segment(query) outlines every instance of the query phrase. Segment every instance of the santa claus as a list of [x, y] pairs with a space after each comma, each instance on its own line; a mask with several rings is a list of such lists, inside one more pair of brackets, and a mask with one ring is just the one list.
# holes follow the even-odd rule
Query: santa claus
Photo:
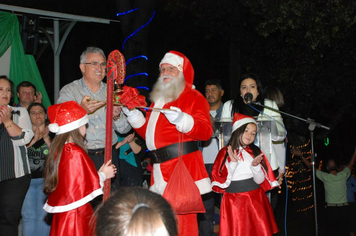
[[[198, 148], [198, 140], [208, 140], [212, 135], [212, 128], [209, 113], [210, 108], [208, 103], [202, 94], [193, 88], [194, 70], [188, 58], [176, 51], [166, 53], [159, 65], [160, 69], [160, 75], [150, 95], [151, 105], [145, 116], [137, 109], [131, 110], [124, 107], [123, 109], [131, 125], [141, 137], [145, 137], [147, 146], [150, 151], [151, 161], [154, 162], [150, 190], [163, 195], [172, 205], [177, 213], [179, 225], [179, 235], [198, 235], [198, 230], [196, 213], [205, 212], [200, 195], [210, 192], [211, 188], [210, 180], [205, 168], [201, 152]], [[182, 186], [187, 186], [184, 190]]]

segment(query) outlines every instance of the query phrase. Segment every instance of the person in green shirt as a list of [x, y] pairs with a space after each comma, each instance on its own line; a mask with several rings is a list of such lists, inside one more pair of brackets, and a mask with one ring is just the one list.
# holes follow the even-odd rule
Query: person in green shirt
[[[346, 183], [348, 178], [350, 177], [351, 171], [355, 162], [356, 156], [356, 148], [352, 157], [346, 168], [339, 172], [335, 160], [331, 159], [327, 161], [326, 168], [328, 172], [326, 172], [316, 169], [316, 177], [323, 182], [325, 191], [326, 213], [328, 231], [328, 235], [349, 235], [350, 230], [349, 229], [349, 204], [347, 200], [347, 187]], [[306, 164], [310, 169], [312, 165], [310, 161], [302, 155], [301, 150], [292, 148], [291, 151], [292, 155], [300, 156], [305, 164]]]

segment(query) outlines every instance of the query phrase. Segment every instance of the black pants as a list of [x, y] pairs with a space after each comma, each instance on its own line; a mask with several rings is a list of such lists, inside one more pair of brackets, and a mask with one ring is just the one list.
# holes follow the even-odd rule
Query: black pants
[[8, 180], [1, 181], [0, 184], [0, 236], [18, 236], [18, 228], [19, 220], [21, 215], [21, 211], [24, 200], [25, 197], [30, 184], [31, 178], [30, 173], [22, 177]]
[[[117, 149], [116, 150], [114, 145], [112, 148], [112, 164], [114, 164], [117, 168], [117, 172], [114, 178], [111, 179], [111, 193], [117, 190], [120, 186], [120, 182], [119, 163], [119, 153]], [[100, 168], [104, 163], [105, 154], [99, 155], [94, 155], [89, 153], [89, 156], [94, 163], [97, 170], [101, 169]], [[91, 201], [91, 204], [94, 210], [102, 203], [103, 199], [103, 195], [100, 195]], [[97, 151], [95, 150], [89, 150], [93, 152]]]
[[123, 159], [119, 159], [120, 165], [120, 186], [125, 187], [133, 187], [135, 186], [142, 187], [143, 180], [142, 169], [140, 164], [138, 167], [133, 166], [124, 160]]
[[[111, 179], [111, 191], [115, 191], [116, 190], [120, 187], [120, 183], [119, 176], [120, 176], [119, 171], [119, 153], [117, 149], [116, 150], [114, 145], [112, 148], [112, 164], [114, 164], [117, 168], [117, 172], [114, 178]], [[99, 155], [94, 155], [89, 153], [89, 156], [94, 163], [97, 170], [101, 169], [100, 168], [104, 163], [105, 154]], [[92, 151], [96, 151], [94, 150], [89, 150]]]
[[[274, 212], [276, 208], [278, 203], [278, 195], [279, 187], [277, 187], [267, 192], [268, 193], [270, 194], [270, 199], [269, 199], [273, 210]], [[279, 173], [279, 169], [273, 171], [276, 178], [278, 177]]]
[[[197, 214], [199, 227], [199, 236], [213, 236], [214, 234], [214, 223], [213, 225], [215, 208], [216, 203], [218, 203], [220, 195], [214, 192], [210, 192], [203, 195], [202, 196], [204, 207], [206, 211], [205, 213], [201, 213]], [[209, 179], [211, 177], [211, 173], [213, 165], [214, 164], [205, 164], [206, 169], [209, 175]]]
[[349, 206], [326, 206], [327, 227], [327, 235], [334, 236], [349, 236], [350, 234], [350, 228], [349, 223], [350, 217], [349, 210]]

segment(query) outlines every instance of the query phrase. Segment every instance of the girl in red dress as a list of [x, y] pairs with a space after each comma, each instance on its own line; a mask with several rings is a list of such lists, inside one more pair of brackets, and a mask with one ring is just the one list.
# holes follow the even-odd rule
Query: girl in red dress
[[60, 236], [61, 235], [86, 236], [90, 234], [94, 228], [93, 210], [89, 202], [103, 193], [102, 190], [103, 182], [108, 178], [113, 178], [116, 172], [116, 168], [110, 161], [103, 165], [97, 173], [94, 164], [85, 151], [84, 137], [86, 132], [86, 125], [88, 122], [88, 117], [86, 111], [74, 101], [70, 101], [64, 103], [53, 105], [48, 108], [48, 113], [50, 121], [49, 130], [56, 134], [49, 149], [49, 154], [46, 164], [45, 175], [44, 192], [48, 195], [48, 199], [44, 206], [45, 210], [50, 213], [54, 213], [52, 221], [50, 235]]
[[265, 192], [266, 191], [278, 185], [267, 159], [258, 147], [253, 144], [257, 131], [256, 121], [251, 117], [235, 113], [233, 121], [232, 134], [228, 145], [220, 150], [213, 166], [212, 175], [212, 187], [215, 192], [224, 193], [221, 204], [220, 213], [220, 227], [219, 236], [272, 235], [278, 231], [272, 209]]

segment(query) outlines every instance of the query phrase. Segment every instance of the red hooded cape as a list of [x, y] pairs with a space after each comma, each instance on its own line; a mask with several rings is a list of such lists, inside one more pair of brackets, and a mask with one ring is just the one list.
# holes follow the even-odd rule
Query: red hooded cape
[[[211, 175], [212, 184], [212, 188], [214, 192], [223, 193], [225, 192], [225, 189], [218, 186], [220, 184], [224, 184], [227, 180], [228, 172], [227, 168], [225, 164], [226, 162], [230, 162], [230, 156], [225, 159], [227, 151], [227, 147], [225, 147], [220, 150], [216, 159], [214, 163]], [[272, 169], [270, 165], [266, 156], [264, 156], [264, 160], [266, 164], [267, 168], [267, 172], [261, 165], [262, 171], [263, 171], [265, 176], [265, 180], [260, 185], [263, 190], [266, 191], [270, 190], [280, 185], [277, 182]], [[249, 153], [253, 158], [253, 154], [252, 150], [248, 147], [245, 148], [245, 149], [247, 153]]]

